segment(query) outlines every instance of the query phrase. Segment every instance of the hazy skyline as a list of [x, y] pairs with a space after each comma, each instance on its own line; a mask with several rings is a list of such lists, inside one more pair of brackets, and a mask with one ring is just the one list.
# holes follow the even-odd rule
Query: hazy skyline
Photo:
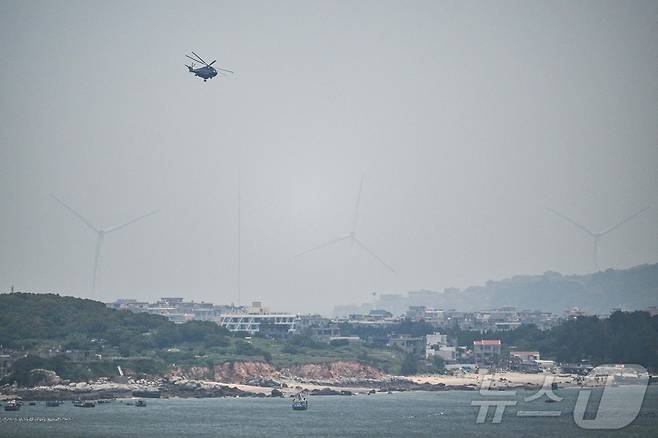
[[[96, 297], [105, 301], [125, 296], [149, 300], [168, 295], [224, 303], [237, 301], [237, 180], [240, 167], [242, 192], [242, 301], [259, 300], [277, 310], [329, 312], [334, 304], [360, 303], [379, 293], [467, 286], [513, 275], [553, 271], [576, 273], [592, 271], [592, 239], [546, 210], [551, 207], [593, 230], [604, 229], [645, 206], [653, 207], [599, 242], [600, 269], [658, 262], [658, 8], [656, 1], [448, 2], [199, 2], [25, 2], [1, 0], [0, 29], [2, 100], [0, 107], [0, 288], [89, 296], [96, 235], [49, 197], [53, 193], [102, 229], [156, 209], [160, 212], [123, 230], [104, 242]], [[396, 269], [396, 276], [349, 242], [297, 258], [293, 255], [350, 230], [360, 177], [365, 174], [357, 235], [378, 255]], [[191, 50], [237, 74], [203, 82], [184, 67]]]

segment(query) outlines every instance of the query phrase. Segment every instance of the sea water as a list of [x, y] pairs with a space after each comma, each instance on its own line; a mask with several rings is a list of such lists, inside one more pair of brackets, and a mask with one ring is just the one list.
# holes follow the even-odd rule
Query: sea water
[[[483, 424], [475, 424], [479, 407], [471, 405], [472, 401], [497, 399], [490, 396], [486, 397], [475, 391], [409, 392], [388, 394], [311, 397], [308, 411], [292, 411], [290, 399], [273, 398], [167, 399], [147, 399], [147, 407], [137, 407], [120, 400], [90, 408], [76, 408], [68, 401], [58, 407], [46, 407], [43, 401], [34, 406], [24, 405], [19, 412], [0, 412], [0, 437], [141, 437], [158, 438], [191, 436], [198, 437], [455, 437], [463, 436], [476, 437], [494, 436], [503, 437], [542, 437], [553, 436], [562, 438], [596, 436], [658, 437], [658, 386], [649, 386], [639, 416], [628, 426], [616, 431], [584, 430], [575, 425], [572, 412], [578, 392], [576, 388], [559, 389], [556, 394], [564, 399], [556, 403], [544, 403], [545, 396], [533, 401], [523, 401], [537, 391], [517, 391], [514, 396], [501, 396], [507, 400], [517, 400], [517, 405], [506, 407], [500, 424], [492, 424], [493, 407]], [[519, 417], [515, 414], [520, 410], [541, 411], [560, 411], [560, 416], [542, 417]], [[592, 409], [596, 410], [596, 391], [600, 395], [600, 390], [595, 390]]]

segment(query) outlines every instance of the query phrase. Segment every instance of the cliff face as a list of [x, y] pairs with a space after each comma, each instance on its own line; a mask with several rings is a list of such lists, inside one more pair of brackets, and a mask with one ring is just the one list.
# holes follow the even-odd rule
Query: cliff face
[[283, 374], [308, 379], [326, 379], [349, 378], [378, 379], [384, 376], [381, 371], [373, 367], [352, 361], [336, 361], [334, 362], [315, 364], [309, 364], [297, 365], [281, 371]]
[[271, 378], [275, 371], [273, 367], [269, 364], [264, 362], [226, 362], [226, 363], [214, 366], [214, 380], [229, 383], [238, 383], [247, 378], [254, 377]]
[[188, 379], [203, 380], [212, 380], [227, 383], [239, 383], [252, 378], [259, 378], [270, 379], [275, 378], [279, 375], [309, 379], [334, 379], [347, 378], [378, 379], [384, 377], [384, 373], [373, 367], [352, 361], [338, 361], [325, 363], [297, 365], [277, 371], [270, 364], [258, 361], [253, 362], [246, 361], [242, 362], [227, 362], [216, 365], [211, 369], [207, 367], [174, 368], [170, 376], [180, 376]]

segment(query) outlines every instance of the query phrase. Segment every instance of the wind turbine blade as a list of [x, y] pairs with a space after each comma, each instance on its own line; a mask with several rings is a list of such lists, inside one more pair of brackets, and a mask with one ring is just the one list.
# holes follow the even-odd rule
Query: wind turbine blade
[[642, 209], [636, 212], [615, 225], [612, 226], [606, 229], [599, 234], [603, 235], [606, 234], [618, 228], [627, 222], [634, 218], [638, 216], [651, 207], [647, 206]]
[[351, 238], [351, 235], [346, 235], [329, 241], [314, 247], [302, 252], [297, 254], [295, 257], [299, 257], [306, 254], [323, 248], [340, 242]]
[[120, 229], [136, 222], [154, 214], [157, 213], [157, 209], [148, 213], [128, 221], [124, 223], [104, 230], [105, 233], [109, 233]]
[[359, 187], [357, 198], [352, 226], [351, 233], [355, 233], [358, 222], [358, 218], [360, 202], [362, 189], [364, 180], [364, 176], [362, 175]]
[[593, 237], [597, 236], [596, 235], [595, 233], [590, 230], [586, 227], [578, 223], [572, 219], [550, 208], [546, 209], [559, 217], [575, 226], [588, 234]]
[[199, 55], [192, 51], [191, 53], [193, 53], [203, 64], [208, 65]]
[[97, 233], [100, 231], [90, 223], [92, 222], [89, 221], [71, 207], [65, 203], [53, 194], [50, 196], [66, 209], [74, 215], [90, 228]]
[[397, 272], [389, 265], [385, 262], [378, 256], [361, 242], [358, 238], [354, 237], [353, 240], [358, 245], [364, 250], [367, 252], [389, 270], [393, 273], [397, 275]]

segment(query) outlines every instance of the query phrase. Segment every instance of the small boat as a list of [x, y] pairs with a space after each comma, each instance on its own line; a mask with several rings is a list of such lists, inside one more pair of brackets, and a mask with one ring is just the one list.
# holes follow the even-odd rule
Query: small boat
[[306, 398], [300, 394], [297, 394], [294, 398], [292, 404], [292, 409], [295, 410], [307, 410], [308, 408], [308, 402]]
[[58, 407], [60, 406], [62, 402], [57, 400], [49, 400], [47, 401], [46, 402], [46, 407]]
[[36, 401], [31, 401], [27, 404], [30, 406], [35, 406], [37, 405]]
[[143, 400], [138, 400], [135, 402], [135, 406], [138, 407], [146, 407], [146, 402]]
[[96, 402], [92, 400], [84, 400], [86, 401], [81, 400], [77, 400], [72, 404], [76, 407], [88, 408], [92, 408], [96, 407]]
[[4, 410], [7, 411], [16, 411], [20, 410], [21, 407], [21, 403], [20, 403], [15, 400], [11, 400], [4, 405]]

